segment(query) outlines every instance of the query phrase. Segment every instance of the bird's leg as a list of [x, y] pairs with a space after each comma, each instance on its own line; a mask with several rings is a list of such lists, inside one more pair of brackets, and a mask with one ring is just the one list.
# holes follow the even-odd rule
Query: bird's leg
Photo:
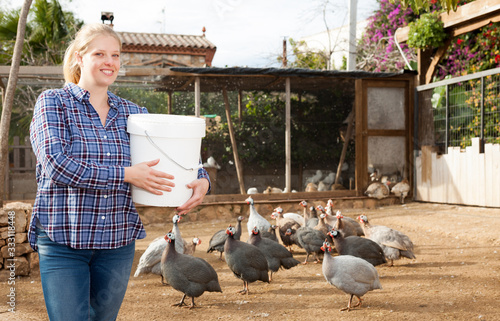
[[186, 308], [190, 309], [195, 308], [197, 307], [195, 303], [194, 302], [194, 297], [192, 297], [192, 304], [189, 306], [186, 305], [184, 308]]
[[244, 281], [244, 286], [243, 290], [237, 292], [243, 294], [248, 294], [248, 282], [246, 281]]
[[304, 264], [304, 265], [308, 263], [308, 260], [309, 254], [308, 252], [305, 260], [302, 264]]
[[404, 196], [402, 192], [400, 196], [401, 204], [404, 204]]
[[356, 295], [357, 300], [358, 298], [358, 303], [355, 305], [351, 307], [354, 307], [361, 306], [362, 304], [362, 299], [358, 296]]
[[320, 262], [320, 260], [317, 255], [318, 254], [314, 253], [315, 260], [314, 263], [316, 264]]
[[225, 261], [222, 259], [222, 253], [224, 252], [220, 252], [219, 260], [221, 261]]
[[393, 259], [391, 259], [391, 262], [389, 266], [392, 267], [394, 266], [393, 261]]
[[173, 306], [178, 306], [180, 307], [186, 305], [184, 302], [185, 298], [186, 298], [186, 294], [184, 294], [180, 302], [172, 305]]
[[348, 306], [344, 308], [340, 309], [340, 311], [344, 311], [347, 310], [349, 312], [351, 308], [351, 306], [352, 300], [354, 295], [352, 293], [348, 302]]

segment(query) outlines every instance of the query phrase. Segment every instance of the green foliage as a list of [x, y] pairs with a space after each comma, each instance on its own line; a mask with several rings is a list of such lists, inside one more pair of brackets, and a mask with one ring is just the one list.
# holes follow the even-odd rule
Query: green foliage
[[[34, 0], [28, 18], [21, 65], [43, 66], [48, 65], [58, 65], [62, 63], [65, 49], [77, 30], [83, 23], [74, 17], [72, 13], [64, 11], [57, 0]], [[14, 104], [12, 112], [9, 137], [18, 136], [22, 139], [29, 133], [29, 124], [31, 120], [33, 108], [36, 99], [44, 88], [17, 85]], [[0, 65], [10, 65], [13, 54], [18, 22], [21, 9], [6, 11], [0, 11]]]
[[459, 0], [389, 0], [391, 3], [396, 4], [400, 3], [404, 9], [411, 7], [414, 12], [418, 14], [421, 10], [424, 11], [428, 11], [431, 6], [437, 3], [439, 3], [441, 7], [449, 12], [452, 10], [456, 11]]
[[[290, 67], [297, 68], [325, 70], [328, 66], [329, 56], [325, 52], [319, 51], [314, 51], [309, 49], [304, 41], [300, 41], [298, 42], [291, 38], [290, 37], [289, 42], [292, 48], [293, 55], [295, 59], [287, 65]], [[278, 57], [278, 61], [282, 62], [282, 57]]]
[[419, 19], [410, 23], [409, 26], [409, 31], [407, 45], [413, 48], [423, 49], [440, 47], [448, 36], [444, 30], [444, 25], [439, 16], [439, 12], [435, 12], [429, 13], [421, 15]]

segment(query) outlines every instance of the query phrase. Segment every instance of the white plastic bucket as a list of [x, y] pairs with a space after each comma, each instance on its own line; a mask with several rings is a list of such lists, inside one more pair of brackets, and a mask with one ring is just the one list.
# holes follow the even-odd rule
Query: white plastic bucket
[[133, 201], [140, 204], [155, 206], [176, 207], [185, 203], [192, 195], [192, 190], [185, 186], [197, 178], [200, 162], [201, 140], [205, 135], [205, 120], [197, 117], [175, 115], [155, 114], [133, 114], [128, 117], [127, 130], [130, 135], [130, 144], [132, 165], [160, 158], [159, 163], [153, 168], [173, 175], [175, 186], [171, 192], [163, 192], [163, 195], [156, 195], [132, 185], [132, 193]]

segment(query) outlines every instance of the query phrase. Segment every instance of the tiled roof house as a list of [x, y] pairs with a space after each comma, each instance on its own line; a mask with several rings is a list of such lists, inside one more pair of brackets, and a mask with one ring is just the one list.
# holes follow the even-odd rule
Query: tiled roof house
[[122, 41], [122, 50], [121, 59], [122, 65], [133, 66], [151, 66], [168, 67], [177, 66], [196, 67], [211, 66], [214, 55], [216, 50], [216, 46], [206, 39], [203, 27], [203, 35], [186, 35], [168, 34], [146, 33], [124, 32], [117, 32]]

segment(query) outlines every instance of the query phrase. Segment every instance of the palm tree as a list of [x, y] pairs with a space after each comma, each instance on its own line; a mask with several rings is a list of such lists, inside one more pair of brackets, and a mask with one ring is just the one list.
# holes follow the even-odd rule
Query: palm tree
[[[5, 169], [8, 162], [8, 140], [12, 107], [13, 106], [15, 89], [17, 84], [19, 70], [26, 27], [28, 13], [31, 6], [32, 0], [25, 0], [24, 4], [22, 8], [17, 29], [17, 34], [12, 61], [10, 73], [5, 95], [5, 99], [3, 102], [2, 117], [0, 121], [0, 182], [4, 182], [5, 178]], [[4, 189], [4, 184], [0, 184], [0, 206], [3, 207]]]

